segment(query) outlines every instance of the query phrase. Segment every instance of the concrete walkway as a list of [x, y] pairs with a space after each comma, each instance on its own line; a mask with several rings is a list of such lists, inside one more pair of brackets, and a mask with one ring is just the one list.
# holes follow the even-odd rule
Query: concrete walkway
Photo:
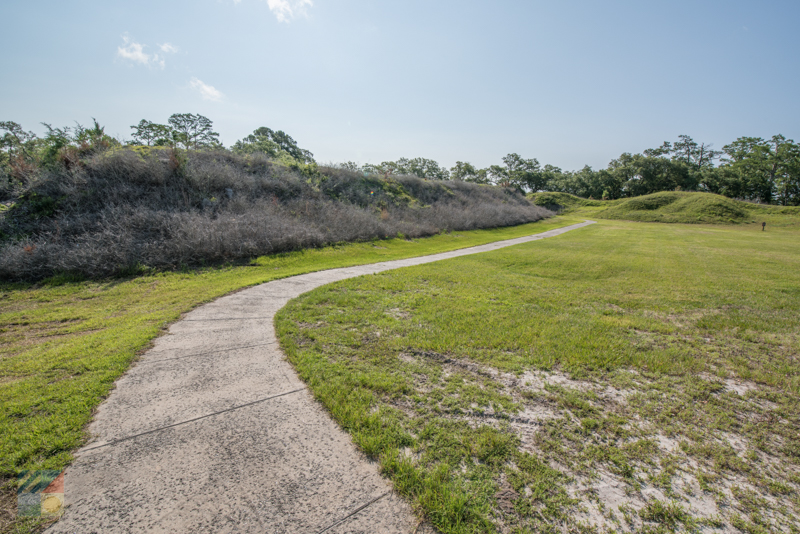
[[305, 274], [268, 283], [228, 295], [192, 311], [168, 330], [117, 383], [111, 395], [101, 406], [88, 431], [96, 438], [81, 450], [65, 475], [66, 514], [47, 531], [54, 533], [190, 532], [327, 533], [412, 533], [418, 524], [411, 508], [378, 473], [377, 466], [365, 458], [306, 389], [280, 351], [273, 326], [273, 315], [293, 298], [322, 285], [352, 277], [488, 251], [558, 235], [593, 223], [589, 221], [535, 235], [427, 256]]

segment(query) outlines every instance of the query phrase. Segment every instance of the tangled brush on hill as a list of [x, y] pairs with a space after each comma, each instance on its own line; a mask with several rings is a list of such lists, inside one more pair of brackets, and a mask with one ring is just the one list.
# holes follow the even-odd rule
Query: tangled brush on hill
[[284, 166], [257, 154], [242, 156], [224, 150], [191, 152], [143, 147], [139, 149], [114, 149], [94, 155], [76, 166], [44, 169], [0, 213], [0, 278], [34, 280], [65, 272], [87, 277], [114, 276], [149, 269], [167, 269], [248, 259], [260, 255], [336, 243], [394, 236], [419, 237], [446, 231], [498, 227], [536, 221], [551, 213], [529, 202], [514, 190], [454, 181], [427, 181], [412, 176], [384, 177], [313, 165]]

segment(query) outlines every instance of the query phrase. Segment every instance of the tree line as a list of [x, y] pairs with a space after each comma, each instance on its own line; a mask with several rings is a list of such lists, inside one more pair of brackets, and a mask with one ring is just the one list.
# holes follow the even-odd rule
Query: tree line
[[[502, 158], [502, 163], [479, 169], [470, 163], [459, 161], [449, 170], [430, 158], [406, 158], [374, 164], [341, 163], [334, 166], [366, 174], [383, 175], [411, 175], [426, 179], [463, 181], [512, 187], [528, 192], [564, 192], [586, 198], [613, 199], [643, 195], [666, 190], [704, 191], [746, 200], [787, 205], [800, 205], [800, 144], [779, 134], [767, 140], [759, 137], [742, 137], [718, 150], [682, 134], [678, 140], [636, 154], [626, 153], [611, 161], [605, 169], [595, 170], [587, 166], [578, 171], [569, 171], [512, 153]], [[132, 126], [132, 139], [123, 142], [106, 134], [95, 119], [91, 127], [81, 126], [57, 128], [45, 123], [46, 134], [40, 137], [11, 121], [0, 122], [0, 171], [6, 178], [9, 186], [16, 182], [25, 183], [39, 168], [57, 164], [71, 166], [91, 152], [117, 146], [161, 146], [187, 150], [224, 149], [210, 119], [198, 114], [183, 113], [171, 115], [164, 124], [143, 120]], [[313, 153], [300, 147], [292, 137], [281, 130], [259, 127], [253, 133], [234, 143], [228, 150], [238, 154], [262, 153], [272, 159], [286, 163], [315, 164]]]
[[502, 164], [479, 168], [467, 162], [459, 161], [447, 171], [434, 161], [418, 158], [360, 166], [351, 162], [341, 165], [349, 169], [380, 174], [411, 174], [426, 178], [460, 180], [513, 187], [530, 192], [564, 192], [585, 198], [614, 199], [644, 195], [661, 191], [703, 191], [745, 200], [786, 205], [800, 205], [800, 144], [777, 134], [768, 140], [756, 137], [742, 137], [716, 151], [709, 144], [696, 142], [689, 135], [681, 135], [676, 142], [665, 142], [659, 147], [646, 150], [638, 154], [625, 153], [610, 162], [606, 169], [594, 170], [588, 165], [577, 171], [569, 171], [512, 153], [502, 158]]

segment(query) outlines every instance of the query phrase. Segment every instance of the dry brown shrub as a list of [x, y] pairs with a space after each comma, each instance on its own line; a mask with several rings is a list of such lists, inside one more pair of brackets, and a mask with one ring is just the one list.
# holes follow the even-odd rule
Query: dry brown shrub
[[421, 237], [447, 231], [508, 226], [534, 221], [551, 214], [512, 190], [458, 182], [425, 181], [415, 177], [376, 177], [328, 167], [306, 173], [273, 163], [262, 156], [238, 156], [226, 151], [180, 153], [173, 150], [117, 150], [100, 153], [70, 169], [46, 171], [32, 186], [26, 188], [13, 208], [0, 214], [0, 236], [8, 236], [0, 246], [0, 278], [36, 280], [64, 272], [89, 277], [103, 277], [136, 272], [142, 269], [165, 269], [244, 260], [260, 255], [343, 242], [396, 236]]

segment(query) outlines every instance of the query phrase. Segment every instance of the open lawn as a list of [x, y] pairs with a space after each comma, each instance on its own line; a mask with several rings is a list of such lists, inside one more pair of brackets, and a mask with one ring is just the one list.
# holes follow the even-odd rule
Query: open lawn
[[551, 240], [334, 283], [293, 300], [276, 317], [277, 332], [290, 361], [336, 420], [438, 529], [446, 533], [466, 532], [739, 531], [753, 533], [800, 530], [800, 234], [794, 220], [763, 233], [759, 225], [672, 225], [606, 221]]

